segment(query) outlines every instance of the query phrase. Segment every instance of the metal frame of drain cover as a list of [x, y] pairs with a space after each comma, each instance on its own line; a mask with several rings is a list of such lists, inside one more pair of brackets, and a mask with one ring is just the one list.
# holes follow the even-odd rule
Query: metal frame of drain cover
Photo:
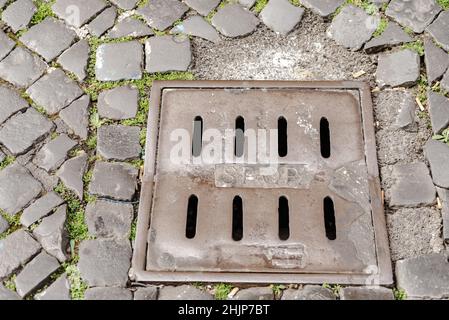
[[[137, 226], [137, 231], [130, 275], [131, 280], [145, 282], [222, 282], [245, 283], [328, 283], [372, 285], [389, 285], [393, 283], [391, 262], [379, 176], [376, 151], [373, 111], [370, 88], [367, 83], [354, 81], [312, 81], [308, 82], [294, 81], [156, 81], [152, 84], [149, 114], [144, 171], [142, 177], [142, 183]], [[368, 172], [369, 202], [374, 233], [375, 251], [377, 263], [373, 269], [362, 272], [323, 273], [315, 272], [306, 273], [270, 272], [247, 272], [155, 271], [147, 270], [147, 257], [149, 233], [152, 211], [153, 194], [157, 169], [157, 161], [162, 100], [163, 91], [167, 89], [226, 89], [230, 90], [239, 89], [273, 89], [347, 91], [356, 91], [360, 109], [366, 167]]]

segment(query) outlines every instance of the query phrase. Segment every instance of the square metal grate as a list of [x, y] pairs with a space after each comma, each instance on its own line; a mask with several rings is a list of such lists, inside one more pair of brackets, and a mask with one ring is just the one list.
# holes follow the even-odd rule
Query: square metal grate
[[300, 283], [392, 284], [392, 273], [376, 155], [372, 105], [369, 85], [359, 82], [212, 81], [167, 81], [154, 83], [151, 92], [145, 163], [131, 276], [136, 281], [173, 282]]

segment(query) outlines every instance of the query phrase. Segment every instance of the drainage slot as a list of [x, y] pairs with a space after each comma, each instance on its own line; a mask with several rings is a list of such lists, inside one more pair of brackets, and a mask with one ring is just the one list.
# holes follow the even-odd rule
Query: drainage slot
[[283, 196], [279, 198], [279, 206], [278, 210], [279, 214], [279, 238], [282, 240], [286, 240], [288, 239], [290, 235], [289, 220], [289, 210], [288, 199]]
[[333, 200], [330, 197], [326, 197], [324, 200], [324, 219], [325, 225], [326, 235], [329, 240], [335, 240], [336, 238], [336, 234], [335, 213]]
[[245, 127], [245, 121], [243, 117], [240, 116], [236, 118], [235, 127], [235, 156], [238, 157], [242, 157], [244, 153], [244, 149], [245, 139], [244, 135]]
[[233, 240], [238, 241], [240, 241], [243, 237], [243, 205], [242, 198], [239, 196], [235, 196], [233, 202], [233, 210], [232, 231], [232, 236]]
[[284, 157], [287, 156], [288, 150], [287, 124], [287, 120], [284, 117], [280, 116], [278, 120], [278, 153], [280, 157]]
[[188, 202], [187, 213], [186, 232], [186, 236], [189, 240], [190, 239], [194, 238], [196, 234], [197, 216], [198, 206], [198, 200], [197, 196], [193, 195], [191, 195]]
[[200, 116], [196, 116], [194, 120], [194, 124], [192, 142], [192, 154], [194, 157], [198, 157], [201, 155], [202, 149], [203, 126], [203, 120]]
[[331, 154], [330, 138], [330, 134], [329, 121], [324, 117], [322, 117], [320, 123], [320, 134], [321, 150], [321, 154], [323, 158], [329, 158]]

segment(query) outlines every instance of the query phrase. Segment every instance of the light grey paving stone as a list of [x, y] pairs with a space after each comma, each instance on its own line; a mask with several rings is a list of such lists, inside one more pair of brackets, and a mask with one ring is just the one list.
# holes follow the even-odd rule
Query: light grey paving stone
[[134, 38], [139, 37], [143, 37], [153, 35], [154, 33], [150, 27], [140, 20], [132, 17], [127, 17], [117, 23], [107, 34], [108, 37], [114, 39], [125, 37], [132, 37]]
[[383, 33], [379, 36], [370, 40], [370, 41], [365, 44], [364, 50], [369, 53], [374, 53], [382, 50], [399, 44], [406, 43], [413, 41], [413, 40], [400, 26], [393, 22], [389, 22], [387, 27]]
[[89, 112], [90, 98], [87, 94], [78, 99], [73, 102], [59, 113], [60, 118], [64, 121], [73, 133], [74, 134], [81, 138], [81, 140], [86, 140], [88, 136]]
[[158, 300], [214, 300], [212, 295], [193, 286], [189, 285], [182, 285], [180, 286], [166, 286], [162, 287], [159, 291], [159, 295]]
[[89, 193], [103, 197], [126, 201], [132, 199], [135, 193], [137, 186], [137, 180], [138, 170], [134, 167], [126, 163], [112, 163], [97, 161], [94, 168], [92, 180], [89, 187]]
[[87, 154], [83, 153], [78, 156], [68, 160], [60, 167], [56, 174], [61, 180], [68, 189], [72, 190], [79, 199], [83, 201], [83, 178], [85, 171], [87, 167]]
[[98, 37], [102, 36], [105, 32], [114, 26], [115, 21], [117, 17], [117, 10], [113, 7], [109, 7], [102, 12], [93, 20], [87, 26], [91, 34]]
[[0, 60], [1, 60], [5, 57], [11, 52], [15, 45], [15, 42], [10, 38], [1, 30], [0, 31]]
[[382, 287], [375, 288], [365, 287], [346, 287], [340, 289], [339, 294], [341, 300], [394, 300], [393, 290]]
[[437, 192], [440, 199], [442, 203], [442, 209], [443, 231], [443, 238], [446, 243], [448, 243], [449, 241], [449, 189], [445, 189], [437, 187]]
[[6, 121], [0, 131], [0, 142], [14, 155], [19, 155], [28, 151], [35, 143], [39, 141], [51, 131], [53, 127], [53, 123], [43, 116], [33, 108], [28, 108], [25, 112], [16, 114]]
[[141, 79], [142, 75], [143, 57], [143, 52], [142, 45], [137, 41], [128, 41], [130, 42], [113, 43], [101, 44], [97, 50], [96, 57], [96, 64], [95, 68], [96, 74], [96, 78], [101, 81], [114, 81], [130, 79]]
[[200, 14], [204, 16], [206, 16], [213, 10], [217, 7], [220, 2], [220, 0], [184, 0], [185, 3]]
[[327, 31], [327, 35], [338, 43], [338, 44], [354, 51], [360, 49], [364, 43], [370, 40], [373, 34], [379, 25], [380, 19], [378, 16], [373, 16], [369, 15], [362, 9], [353, 5], [349, 5], [344, 7], [341, 11], [333, 20]]
[[256, 0], [238, 0], [238, 1], [241, 5], [245, 7], [250, 8], [255, 4]]
[[388, 86], [393, 87], [403, 86], [404, 87], [413, 86], [419, 78], [420, 66], [420, 59], [417, 53], [408, 49], [379, 55], [378, 65], [376, 73], [376, 81], [380, 87], [384, 87]]
[[[28, 162], [25, 166], [30, 172], [42, 185], [45, 192], [49, 192], [53, 190], [57, 185], [59, 181], [59, 180], [55, 175], [51, 174], [44, 170], [38, 167], [33, 163], [32, 162]], [[32, 152], [34, 151], [29, 151]]]
[[138, 158], [141, 152], [140, 137], [140, 127], [127, 126], [123, 125], [104, 125], [97, 129], [97, 153], [105, 159], [108, 160], [115, 160], [124, 161]]
[[16, 47], [9, 55], [0, 62], [0, 78], [5, 80], [20, 88], [24, 88], [29, 86], [42, 76], [47, 68], [47, 64], [37, 55], [22, 47]]
[[26, 91], [34, 102], [45, 109], [45, 110], [49, 115], [53, 115], [57, 113], [83, 94], [82, 90], [76, 82], [71, 79], [60, 69], [55, 69], [37, 81], [30, 87]]
[[23, 214], [21, 216], [20, 220], [21, 224], [28, 228], [37, 221], [51, 213], [52, 210], [63, 203], [64, 201], [59, 195], [52, 191], [46, 194], [37, 200], [24, 210]]
[[134, 216], [132, 204], [102, 200], [98, 200], [93, 203], [89, 203], [86, 207], [85, 218], [90, 234], [95, 237], [101, 238], [105, 238], [128, 239], [130, 235], [132, 221]]
[[107, 6], [106, 2], [102, 0], [56, 0], [55, 4], [53, 4], [52, 9], [55, 14], [62, 19], [69, 25], [78, 28], [85, 24], [101, 11]]
[[190, 65], [192, 59], [192, 55], [190, 45], [190, 41], [188, 38], [182, 39], [176, 38], [172, 36], [156, 36], [148, 39], [145, 44], [146, 58], [146, 71], [150, 73], [174, 71], [186, 71]]
[[24, 267], [22, 271], [16, 277], [15, 281], [17, 292], [22, 298], [26, 296], [32, 292], [40, 287], [60, 266], [57, 260], [53, 257], [44, 252], [43, 252], [38, 255]]
[[21, 300], [20, 296], [15, 292], [10, 290], [7, 288], [3, 286], [4, 285], [0, 283], [0, 301], [6, 301]]
[[212, 25], [222, 34], [227, 37], [238, 37], [247, 35], [253, 32], [256, 28], [259, 23], [259, 19], [252, 13], [248, 10], [241, 6], [237, 4], [229, 4], [218, 10], [211, 20]]
[[441, 235], [441, 216], [435, 207], [420, 207], [416, 208], [399, 208], [393, 212], [389, 211], [390, 214], [386, 215], [389, 234], [389, 239], [390, 249], [393, 261], [418, 256], [435, 252], [441, 252], [444, 248], [444, 244]]
[[424, 40], [425, 57], [424, 55], [425, 60], [427, 79], [430, 84], [431, 84], [436, 80], [440, 79], [448, 68], [449, 66], [449, 54], [435, 45], [432, 40], [426, 37]]
[[134, 9], [137, 4], [140, 1], [138, 0], [111, 0], [112, 3], [116, 5], [120, 8], [124, 10], [129, 10]]
[[158, 288], [155, 286], [147, 286], [149, 287], [145, 287], [137, 288], [135, 292], [134, 293], [134, 300], [157, 300], [158, 294]]
[[273, 291], [271, 287], [252, 287], [254, 288], [250, 288], [239, 290], [233, 298], [233, 300], [274, 300], [274, 295]]
[[[13, 163], [1, 171], [0, 172], [0, 209], [1, 209], [10, 215], [13, 215], [20, 211], [41, 193], [42, 189], [41, 185], [24, 167], [17, 163]], [[22, 187], [26, 185], [26, 189]]]
[[126, 286], [128, 279], [128, 272], [130, 267], [131, 255], [131, 247], [129, 241], [119, 241], [102, 239], [83, 241], [80, 246], [79, 254], [80, 256], [78, 266], [82, 279], [91, 287], [103, 287]]
[[2, 151], [0, 149], [0, 163], [4, 161], [6, 157], [6, 154]]
[[406, 91], [403, 96], [402, 100], [399, 104], [399, 108], [397, 118], [396, 116], [395, 126], [400, 129], [404, 130], [408, 132], [416, 132], [418, 128], [417, 124], [416, 111], [417, 104], [415, 98], [411, 92]]
[[433, 253], [435, 254], [423, 255], [418, 257], [397, 261], [395, 271], [398, 288], [403, 289], [406, 293], [408, 298], [440, 299], [449, 297], [449, 264], [445, 255], [443, 254]]
[[169, 27], [177, 20], [181, 18], [188, 10], [188, 6], [181, 2], [177, 0], [153, 0], [137, 10], [137, 13], [144, 17], [146, 21], [151, 27], [161, 31], [163, 31]]
[[28, 106], [28, 102], [24, 99], [21, 96], [18, 92], [5, 86], [0, 86], [0, 125], [13, 115], [19, 111], [25, 110]]
[[28, 233], [23, 230], [17, 230], [0, 241], [0, 281], [3, 280], [20, 267], [29, 261], [38, 253], [41, 248], [40, 244], [31, 237]]
[[67, 27], [63, 22], [51, 17], [48, 17], [38, 24], [32, 27], [20, 37], [20, 41], [26, 45], [30, 49], [36, 52], [44, 58], [47, 62], [51, 61], [59, 55], [73, 43], [76, 37], [75, 32]]
[[303, 287], [298, 289], [288, 289], [284, 291], [281, 300], [336, 300], [336, 298], [332, 291], [328, 289], [321, 286], [315, 285], [307, 285]]
[[102, 91], [99, 95], [97, 105], [99, 116], [102, 117], [115, 120], [121, 120], [133, 118], [137, 115], [139, 94], [137, 89], [133, 87], [129, 86], [121, 86], [116, 88], [109, 90]]
[[83, 81], [87, 76], [87, 67], [89, 56], [90, 50], [89, 45], [87, 41], [83, 39], [76, 43], [68, 49], [58, 58], [57, 62], [66, 70], [72, 73], [76, 76], [79, 81]]
[[433, 21], [435, 17], [441, 10], [441, 8], [435, 0], [422, 0], [418, 1], [400, 0], [392, 0], [388, 6], [386, 11], [386, 15], [392, 18], [402, 25], [402, 26], [411, 28], [416, 33], [422, 33], [429, 24]]
[[47, 171], [53, 171], [59, 168], [60, 165], [66, 160], [68, 156], [68, 152], [76, 146], [77, 142], [71, 139], [65, 134], [61, 134], [43, 146], [38, 152], [33, 160], [36, 165]]
[[70, 282], [69, 282], [66, 274], [63, 274], [54, 282], [44, 290], [38, 294], [35, 295], [34, 300], [55, 300], [59, 301], [64, 300], [71, 300], [70, 289]]
[[444, 95], [428, 90], [427, 94], [427, 98], [429, 109], [430, 117], [434, 134], [439, 134], [445, 129], [449, 127], [449, 99], [444, 96]]
[[26, 28], [30, 22], [37, 9], [34, 3], [30, 0], [17, 0], [7, 7], [3, 12], [1, 17], [4, 22], [9, 26], [14, 33], [18, 32], [18, 31]]
[[305, 10], [303, 8], [292, 5], [288, 0], [270, 0], [259, 15], [264, 24], [274, 31], [279, 34], [286, 35], [295, 28], [301, 20]]
[[116, 301], [125, 300], [133, 300], [132, 292], [128, 289], [124, 288], [104, 287], [96, 287], [94, 288], [90, 288], [86, 290], [85, 295], [85, 300], [112, 300]]
[[442, 89], [446, 91], [447, 92], [449, 92], [449, 69], [448, 69], [443, 77], [443, 78], [440, 83]]
[[8, 1], [9, 0], [0, 0], [0, 8], [3, 8]]
[[393, 166], [392, 175], [392, 186], [389, 192], [389, 205], [392, 207], [415, 207], [434, 204], [436, 199], [436, 191], [426, 164], [421, 162], [406, 164], [400, 164]]
[[305, 7], [310, 9], [317, 14], [318, 14], [323, 17], [327, 17], [329, 16], [337, 10], [337, 8], [341, 6], [345, 1], [346, 0], [301, 0], [301, 5], [302, 3]]
[[182, 22], [171, 29], [170, 33], [175, 34], [180, 33], [188, 35], [200, 37], [215, 43], [219, 42], [220, 38], [218, 33], [205, 19], [200, 16], [196, 15], [197, 16], [191, 16]]
[[69, 242], [67, 231], [65, 226], [67, 215], [67, 205], [64, 204], [57, 208], [55, 212], [49, 216], [43, 219], [41, 223], [34, 229], [33, 234], [40, 243], [47, 253], [58, 259], [62, 263], [68, 260], [67, 249]]
[[4, 233], [5, 232], [9, 229], [10, 226], [7, 220], [0, 215], [0, 234]]
[[446, 51], [449, 51], [449, 34], [447, 31], [449, 28], [449, 11], [447, 10], [443, 12], [442, 12], [434, 22], [427, 28], [427, 32], [432, 35], [436, 42], [442, 46]]
[[430, 140], [425, 144], [424, 148], [424, 152], [426, 157], [430, 164], [431, 171], [434, 184], [440, 187], [444, 188], [449, 189], [449, 170], [447, 170], [447, 165], [449, 162], [449, 146], [446, 144], [432, 139], [428, 139]]

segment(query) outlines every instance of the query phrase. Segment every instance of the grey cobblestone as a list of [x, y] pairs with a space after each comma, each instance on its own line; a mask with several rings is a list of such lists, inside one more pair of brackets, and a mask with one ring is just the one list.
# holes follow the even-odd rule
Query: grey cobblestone
[[80, 250], [80, 259], [78, 265], [80, 271], [83, 279], [92, 287], [103, 286], [111, 287], [118, 286], [126, 286], [128, 279], [128, 271], [130, 267], [131, 253], [131, 247], [128, 241], [103, 240], [87, 240], [81, 243]]
[[41, 248], [40, 244], [36, 241], [26, 232], [22, 230], [17, 230], [4, 239], [0, 240], [0, 281], [4, 279], [30, 260], [38, 253]]
[[28, 207], [24, 210], [20, 220], [21, 224], [25, 226], [25, 227], [29, 227], [40, 219], [48, 215], [53, 209], [62, 204], [65, 201], [54, 192], [49, 192], [34, 202]]
[[74, 42], [76, 34], [63, 23], [58, 20], [51, 17], [48, 17], [40, 23], [32, 27], [20, 37], [20, 41], [26, 45], [27, 47], [41, 55], [47, 62], [51, 61], [65, 50]]
[[55, 69], [34, 83], [27, 91], [31, 98], [40, 106], [44, 108], [49, 115], [53, 115], [57, 113], [62, 109], [81, 96], [83, 92], [77, 83], [69, 78], [61, 69]]
[[[42, 189], [41, 185], [29, 172], [26, 168], [17, 163], [13, 163], [6, 168], [0, 171], [0, 209], [10, 215], [14, 215], [20, 211], [41, 193]], [[22, 188], [25, 184], [27, 188]]]
[[17, 0], [7, 7], [2, 13], [1, 17], [4, 22], [9, 26], [10, 26], [13, 32], [16, 32], [22, 29], [26, 28], [37, 9], [34, 3], [30, 0]]
[[15, 282], [17, 289], [18, 294], [23, 298], [33, 291], [39, 288], [60, 266], [56, 259], [44, 252], [42, 252], [37, 256], [29, 263], [25, 266], [23, 270], [16, 276]]
[[47, 65], [40, 57], [26, 49], [21, 47], [16, 47], [9, 55], [0, 62], [0, 78], [5, 80], [20, 88], [28, 87], [43, 75], [47, 67]]

